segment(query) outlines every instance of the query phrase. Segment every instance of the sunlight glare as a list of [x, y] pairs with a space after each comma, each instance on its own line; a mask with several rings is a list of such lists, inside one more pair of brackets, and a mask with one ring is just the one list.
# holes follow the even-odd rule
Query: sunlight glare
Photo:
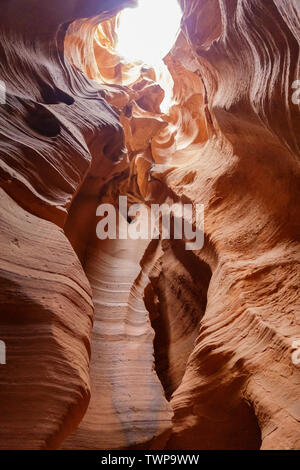
[[181, 20], [183, 14], [180, 6], [178, 0], [138, 0], [138, 5], [136, 8], [123, 10], [120, 14], [118, 30], [117, 29], [118, 40], [116, 48], [117, 52], [128, 61], [140, 61], [151, 66], [157, 64], [167, 55], [174, 45], [179, 33]]

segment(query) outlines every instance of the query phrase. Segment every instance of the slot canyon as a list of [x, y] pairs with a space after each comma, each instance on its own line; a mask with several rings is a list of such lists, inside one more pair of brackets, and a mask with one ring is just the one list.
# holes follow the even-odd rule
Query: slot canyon
[[[6, 347], [6, 359], [0, 363], [0, 449], [75, 450], [260, 450], [300, 450], [300, 240], [300, 0], [175, 0], [180, 25], [170, 50], [155, 63], [127, 57], [120, 52], [119, 35], [123, 13], [136, 9], [137, 0], [0, 0], [0, 130], [0, 210], [0, 340]], [[100, 238], [96, 231], [101, 218], [96, 209], [102, 204], [115, 206], [117, 228], [145, 225], [147, 211], [153, 204], [204, 206], [203, 248], [187, 251], [185, 237]], [[155, 45], [160, 27], [171, 20], [159, 10], [163, 0], [153, 2], [154, 14], [148, 22]], [[129, 208], [137, 204], [146, 211], [124, 214], [118, 209], [119, 198], [126, 196]], [[143, 28], [136, 27], [134, 40], [138, 45]], [[200, 229], [193, 214], [191, 227]]]

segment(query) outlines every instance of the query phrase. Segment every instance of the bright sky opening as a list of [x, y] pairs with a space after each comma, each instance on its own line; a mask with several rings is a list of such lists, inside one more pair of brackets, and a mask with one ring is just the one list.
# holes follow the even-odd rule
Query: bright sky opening
[[126, 9], [121, 12], [119, 22], [118, 35], [117, 52], [128, 61], [140, 61], [151, 66], [161, 62], [163, 58], [167, 55], [174, 45], [179, 33], [181, 20], [183, 14], [180, 6], [177, 0], [138, 0], [138, 7], [131, 9]]

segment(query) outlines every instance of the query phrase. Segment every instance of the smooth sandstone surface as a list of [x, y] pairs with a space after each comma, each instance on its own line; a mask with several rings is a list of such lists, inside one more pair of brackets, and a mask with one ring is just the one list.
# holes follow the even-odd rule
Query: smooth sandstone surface
[[[124, 2], [84, 1], [63, 2], [14, 1], [1, 5], [0, 77], [6, 86], [6, 104], [0, 104], [1, 204], [1, 249], [0, 253], [1, 289], [0, 339], [6, 343], [7, 364], [0, 367], [0, 449], [37, 449], [58, 448], [62, 442], [79, 424], [87, 408], [90, 397], [90, 382], [89, 369], [93, 315], [92, 291], [81, 265], [62, 229], [72, 200], [83, 182], [93, 157], [102, 155], [103, 146], [107, 145], [107, 158], [111, 161], [123, 151], [122, 130], [115, 113], [99, 95], [100, 89], [70, 66], [63, 56], [63, 31], [56, 35], [60, 25], [82, 16], [103, 14], [98, 20], [114, 15]], [[117, 136], [115, 145], [109, 145], [113, 134]]]
[[[8, 364], [0, 367], [0, 448], [129, 449], [300, 449], [300, 366], [292, 362], [293, 342], [300, 337], [299, 270], [299, 204], [300, 108], [292, 100], [293, 82], [299, 79], [300, 10], [297, 0], [188, 0], [180, 0], [183, 12], [181, 32], [171, 52], [160, 66], [152, 69], [140, 63], [130, 64], [115, 53], [118, 10], [134, 1], [71, 1], [59, 9], [55, 2], [21, 2], [16, 0], [5, 5], [1, 20], [0, 79], [7, 83], [7, 104], [0, 107], [1, 198], [1, 293], [0, 338], [7, 342]], [[204, 249], [192, 252], [184, 250], [184, 240], [98, 240], [96, 209], [101, 202], [117, 204], [119, 195], [127, 195], [130, 204], [173, 203], [205, 204]], [[30, 21], [29, 5], [41, 20], [33, 27]], [[9, 20], [17, 7], [21, 8], [14, 24]]]

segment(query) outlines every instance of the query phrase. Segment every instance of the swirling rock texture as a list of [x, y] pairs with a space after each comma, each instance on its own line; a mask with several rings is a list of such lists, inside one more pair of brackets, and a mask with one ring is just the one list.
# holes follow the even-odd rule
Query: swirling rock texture
[[[15, 0], [1, 5], [1, 57], [0, 78], [6, 85], [6, 105], [0, 105], [1, 165], [1, 295], [0, 339], [7, 344], [7, 365], [0, 365], [0, 448], [140, 449], [300, 449], [299, 367], [292, 362], [292, 342], [300, 337], [299, 316], [299, 105], [292, 103], [292, 83], [299, 78], [300, 8], [297, 0], [182, 0], [182, 29], [174, 47], [161, 65], [151, 69], [140, 63], [129, 64], [115, 52], [119, 10], [135, 1], [84, 0], [41, 2]], [[120, 195], [127, 195], [129, 202], [142, 204], [179, 202], [205, 205], [205, 242], [202, 250], [186, 251], [184, 240], [98, 240], [96, 210], [101, 201], [116, 204]], [[132, 221], [120, 215], [120, 224], [127, 227]], [[141, 211], [135, 222], [144, 223]]]

